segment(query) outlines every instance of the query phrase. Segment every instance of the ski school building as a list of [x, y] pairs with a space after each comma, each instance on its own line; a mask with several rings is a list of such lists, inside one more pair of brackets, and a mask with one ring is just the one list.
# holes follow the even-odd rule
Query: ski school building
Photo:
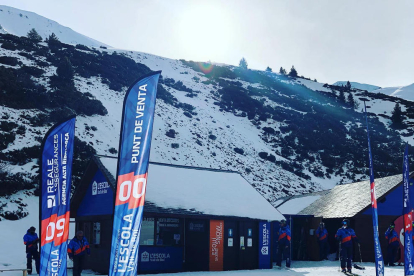
[[[164, 272], [226, 270], [270, 268], [273, 251], [273, 230], [284, 217], [238, 173], [226, 171], [179, 166], [156, 163], [150, 163], [149, 168], [143, 219], [140, 235], [140, 241], [138, 269], [139, 274]], [[110, 260], [116, 180], [117, 158], [94, 156], [90, 162], [80, 184], [77, 187], [71, 200], [71, 218], [75, 218], [76, 230], [83, 230], [91, 245], [91, 257], [86, 260], [85, 267], [103, 274], [108, 274]]]
[[[371, 201], [370, 180], [350, 184], [338, 185], [329, 190], [284, 198], [277, 201], [274, 205], [287, 218], [291, 217], [296, 230], [300, 231], [300, 225], [303, 225], [302, 231], [304, 235], [300, 236], [306, 245], [307, 259], [312, 260], [319, 260], [319, 249], [316, 240], [315, 231], [321, 221], [325, 223], [326, 228], [328, 232], [328, 240], [332, 254], [338, 250], [338, 244], [335, 240], [336, 231], [342, 226], [342, 221], [345, 217], [350, 220], [350, 224], [360, 241], [361, 247], [361, 253], [363, 261], [375, 261], [374, 249], [373, 226], [371, 211]], [[402, 174], [381, 178], [375, 180], [377, 200], [377, 208], [379, 225], [378, 226], [382, 251], [383, 255], [386, 256], [387, 242], [384, 235], [391, 222], [396, 222], [396, 231], [400, 232], [402, 228], [401, 218], [403, 207], [403, 191]], [[413, 179], [414, 173], [410, 174], [410, 201], [414, 204], [414, 183]], [[354, 247], [354, 260], [360, 261], [358, 249]], [[295, 236], [292, 235], [293, 250], [292, 259], [295, 260]], [[306, 219], [309, 223], [303, 223]]]

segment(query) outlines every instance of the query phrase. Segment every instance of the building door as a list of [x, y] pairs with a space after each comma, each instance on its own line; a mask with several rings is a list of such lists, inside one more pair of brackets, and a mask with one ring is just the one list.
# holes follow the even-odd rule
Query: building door
[[239, 235], [240, 235], [239, 239], [240, 243], [239, 250], [239, 259], [240, 269], [258, 269], [258, 225], [256, 222], [242, 221], [239, 224]]
[[227, 221], [227, 219], [224, 223], [224, 259], [223, 270], [235, 270], [239, 269], [239, 249], [240, 251], [239, 236], [238, 223], [235, 221]]
[[209, 220], [190, 220], [190, 219], [185, 222], [185, 247], [184, 257], [185, 255], [184, 269], [187, 271], [209, 271]]

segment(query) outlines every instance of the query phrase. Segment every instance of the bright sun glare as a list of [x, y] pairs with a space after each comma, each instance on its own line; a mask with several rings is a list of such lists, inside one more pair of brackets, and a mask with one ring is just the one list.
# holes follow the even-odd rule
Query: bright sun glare
[[224, 59], [233, 46], [233, 36], [234, 32], [233, 23], [230, 12], [226, 11], [225, 7], [214, 6], [210, 4], [198, 4], [186, 9], [180, 16], [179, 22], [174, 30], [176, 34], [177, 42], [194, 61], [219, 61]]

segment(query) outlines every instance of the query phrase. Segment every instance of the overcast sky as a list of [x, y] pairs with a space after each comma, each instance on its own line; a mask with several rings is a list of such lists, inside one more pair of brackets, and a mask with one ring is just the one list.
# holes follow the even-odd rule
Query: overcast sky
[[1, 4], [33, 12], [53, 20], [78, 32], [114, 47], [150, 53], [170, 58], [200, 61], [209, 61], [237, 65], [241, 58], [245, 56], [250, 68], [264, 70], [268, 65], [276, 72], [282, 66], [288, 71], [293, 64], [300, 75], [316, 79], [320, 82], [332, 83], [339, 80], [349, 80], [381, 86], [399, 86], [414, 83], [414, 1], [408, 0], [375, 1], [355, 0], [294, 1], [264, 0], [249, 1], [241, 0], [142, 0], [0, 0]]

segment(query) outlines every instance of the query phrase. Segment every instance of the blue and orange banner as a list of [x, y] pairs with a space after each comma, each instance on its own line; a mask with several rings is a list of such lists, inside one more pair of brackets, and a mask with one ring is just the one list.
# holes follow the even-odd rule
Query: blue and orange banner
[[149, 159], [155, 107], [157, 86], [161, 71], [157, 71], [143, 77], [135, 82], [127, 91], [124, 101], [120, 139], [117, 174], [117, 187], [115, 203], [112, 243], [110, 261], [109, 276], [121, 276], [128, 275], [133, 276], [137, 275], [139, 242], [147, 180]]
[[412, 217], [410, 197], [409, 190], [410, 190], [409, 185], [409, 171], [408, 148], [408, 144], [406, 144], [403, 160], [403, 206], [404, 228], [404, 265], [405, 275], [414, 275], [413, 258], [413, 252], [412, 229], [413, 231], [412, 225], [412, 221], [413, 221]]
[[371, 197], [372, 215], [374, 235], [375, 262], [376, 268], [376, 276], [384, 276], [384, 264], [383, 257], [380, 245], [379, 237], [378, 224], [377, 201], [376, 197], [375, 184], [373, 167], [372, 154], [370, 143], [369, 129], [368, 124], [366, 107], [364, 102], [366, 122], [367, 127], [368, 147], [369, 156], [370, 176], [370, 185]]
[[40, 276], [67, 276], [67, 241], [69, 233], [70, 201], [70, 196], [72, 172], [73, 149], [74, 145], [75, 117], [73, 116], [63, 122], [55, 125], [46, 134], [41, 147], [42, 154], [41, 165], [41, 193], [39, 210], [41, 239], [40, 260]]

